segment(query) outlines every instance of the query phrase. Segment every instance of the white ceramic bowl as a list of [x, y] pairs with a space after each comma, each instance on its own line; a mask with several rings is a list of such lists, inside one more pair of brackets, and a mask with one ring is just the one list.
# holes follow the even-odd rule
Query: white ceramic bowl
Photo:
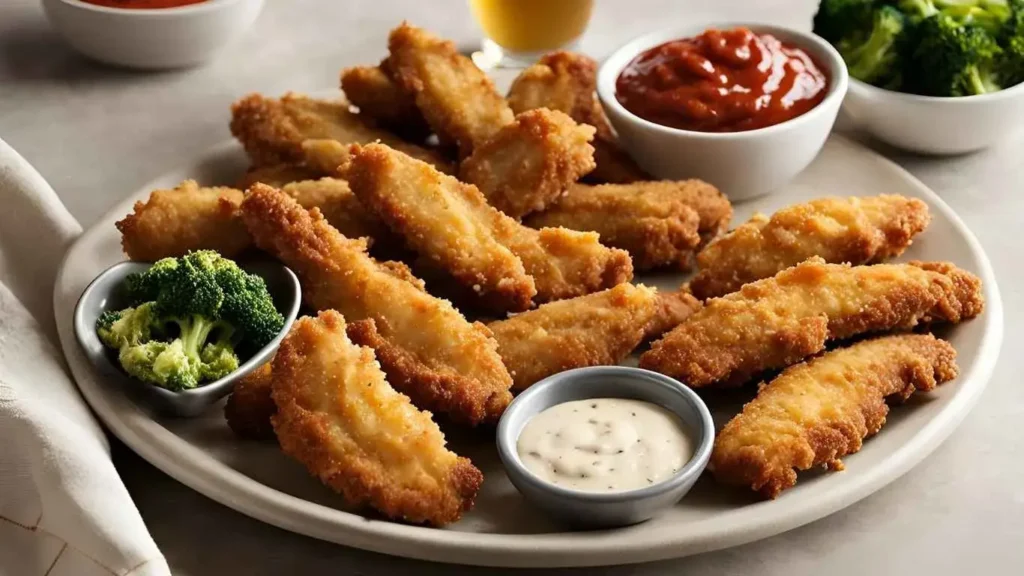
[[[699, 178], [716, 186], [734, 202], [766, 194], [784, 185], [810, 164], [823, 145], [833, 125], [848, 85], [846, 66], [838, 52], [824, 40], [812, 34], [771, 25], [731, 22], [703, 22], [651, 33], [630, 41], [611, 55], [599, 69], [597, 91], [603, 106], [623, 145], [640, 166], [655, 177], [665, 179]], [[621, 70], [641, 52], [668, 41], [695, 36], [709, 28], [727, 29], [743, 25], [758, 33], [767, 33], [805, 50], [823, 66], [829, 78], [829, 87], [825, 99], [817, 106], [799, 117], [762, 129], [731, 133], [715, 133], [691, 131], [663, 126], [643, 119], [626, 110], [615, 97], [615, 82]]]
[[856, 127], [893, 146], [918, 153], [941, 155], [967, 153], [985, 148], [1008, 138], [1024, 125], [1021, 120], [1024, 115], [1024, 84], [989, 94], [964, 97], [933, 97], [901, 93], [876, 87], [851, 78], [843, 110]]
[[208, 60], [248, 28], [257, 17], [265, 0], [213, 0], [177, 8], [161, 9], [126, 9], [102, 7], [75, 0], [43, 0], [44, 9], [51, 23], [70, 45], [88, 57], [114, 65], [143, 69], [166, 69], [193, 66]]

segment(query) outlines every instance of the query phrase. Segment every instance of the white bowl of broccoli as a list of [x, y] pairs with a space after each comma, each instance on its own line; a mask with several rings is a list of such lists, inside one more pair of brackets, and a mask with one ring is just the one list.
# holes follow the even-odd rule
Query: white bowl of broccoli
[[85, 289], [75, 310], [75, 334], [88, 358], [107, 376], [159, 410], [182, 416], [194, 416], [230, 392], [235, 382], [271, 358], [298, 313], [301, 300], [298, 280], [292, 271], [277, 262], [249, 262], [242, 266], [211, 251], [197, 251], [180, 258], [167, 258], [154, 264], [123, 262], [106, 270]]
[[1024, 0], [822, 0], [814, 19], [814, 31], [835, 46], [849, 67], [850, 86], [842, 109], [857, 126], [882, 141], [907, 150], [929, 154], [957, 154], [980, 150], [1012, 136], [1021, 125], [1018, 119], [1024, 111]]

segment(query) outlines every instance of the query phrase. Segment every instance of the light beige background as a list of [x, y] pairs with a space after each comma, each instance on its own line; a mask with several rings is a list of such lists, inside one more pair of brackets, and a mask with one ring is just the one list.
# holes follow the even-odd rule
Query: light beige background
[[[386, 31], [404, 18], [467, 45], [480, 37], [464, 2], [289, 0], [271, 0], [250, 33], [209, 66], [197, 70], [144, 74], [111, 69], [89, 62], [66, 48], [50, 30], [37, 0], [0, 0], [0, 136], [29, 160], [47, 178], [82, 225], [87, 227], [115, 202], [150, 179], [227, 137], [228, 104], [246, 92], [313, 91], [334, 86], [341, 66], [375, 61], [383, 55]], [[1006, 312], [1006, 336], [1001, 359], [989, 389], [952, 438], [910, 473], [862, 502], [814, 524], [754, 544], [700, 556], [645, 565], [578, 571], [584, 574], [772, 574], [830, 576], [869, 574], [1019, 574], [1024, 556], [1024, 364], [1024, 272], [1024, 142], [1023, 138], [979, 154], [943, 160], [911, 156], [876, 146], [935, 189], [977, 234], [991, 259], [1000, 283]], [[176, 574], [186, 576], [233, 574], [439, 574], [452, 572], [456, 567], [389, 558], [312, 540], [259, 523], [214, 502], [167, 477], [115, 442], [115, 462], [154, 536]], [[636, 34], [677, 23], [708, 19], [749, 20], [808, 27], [816, 2], [804, 0], [734, 0], [710, 1], [600, 0], [582, 49], [598, 58]], [[486, 570], [463, 568], [460, 573], [483, 574]]]

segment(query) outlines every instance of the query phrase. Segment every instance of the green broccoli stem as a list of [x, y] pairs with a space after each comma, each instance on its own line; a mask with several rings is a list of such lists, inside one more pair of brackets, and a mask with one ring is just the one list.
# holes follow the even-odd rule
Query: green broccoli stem
[[996, 92], [1002, 89], [993, 79], [991, 74], [985, 74], [976, 66], [972, 66], [968, 75], [970, 86], [974, 94], [984, 94]]
[[201, 351], [205, 345], [212, 331], [218, 329], [225, 331], [221, 339], [229, 338], [233, 328], [227, 323], [221, 320], [212, 320], [197, 313], [184, 318], [177, 318], [173, 320], [180, 326], [180, 334], [186, 354], [191, 358], [198, 359]]

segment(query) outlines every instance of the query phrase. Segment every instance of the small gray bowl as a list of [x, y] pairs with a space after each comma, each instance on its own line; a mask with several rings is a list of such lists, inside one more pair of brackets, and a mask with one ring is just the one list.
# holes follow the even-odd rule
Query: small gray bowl
[[[636, 368], [617, 366], [598, 366], [571, 370], [553, 375], [531, 386], [511, 403], [502, 416], [497, 429], [497, 446], [499, 455], [514, 486], [529, 500], [563, 523], [580, 528], [604, 528], [634, 524], [647, 520], [679, 501], [690, 489], [707, 465], [714, 443], [714, 424], [707, 406], [692, 390], [676, 380], [657, 373]], [[634, 490], [610, 493], [594, 493], [564, 488], [551, 484], [530, 472], [521, 461], [517, 449], [518, 437], [528, 421], [541, 411], [560, 403], [593, 398], [625, 398], [646, 401], [660, 406], [677, 415], [692, 435], [697, 447], [690, 461], [669, 479], [654, 485]]]
[[175, 392], [131, 378], [120, 366], [114, 353], [103, 345], [95, 331], [96, 321], [104, 311], [122, 309], [130, 305], [124, 289], [124, 281], [129, 274], [146, 270], [152, 264], [124, 261], [105, 270], [85, 289], [76, 306], [74, 320], [76, 337], [85, 354], [100, 373], [113, 383], [120, 385], [126, 392], [162, 412], [185, 417], [195, 416], [232, 391], [234, 383], [270, 359], [297, 316], [301, 302], [300, 287], [297, 277], [290, 269], [276, 262], [264, 261], [238, 263], [245, 271], [263, 278], [276, 307], [285, 319], [284, 327], [278, 336], [225, 377], [190, 390]]

